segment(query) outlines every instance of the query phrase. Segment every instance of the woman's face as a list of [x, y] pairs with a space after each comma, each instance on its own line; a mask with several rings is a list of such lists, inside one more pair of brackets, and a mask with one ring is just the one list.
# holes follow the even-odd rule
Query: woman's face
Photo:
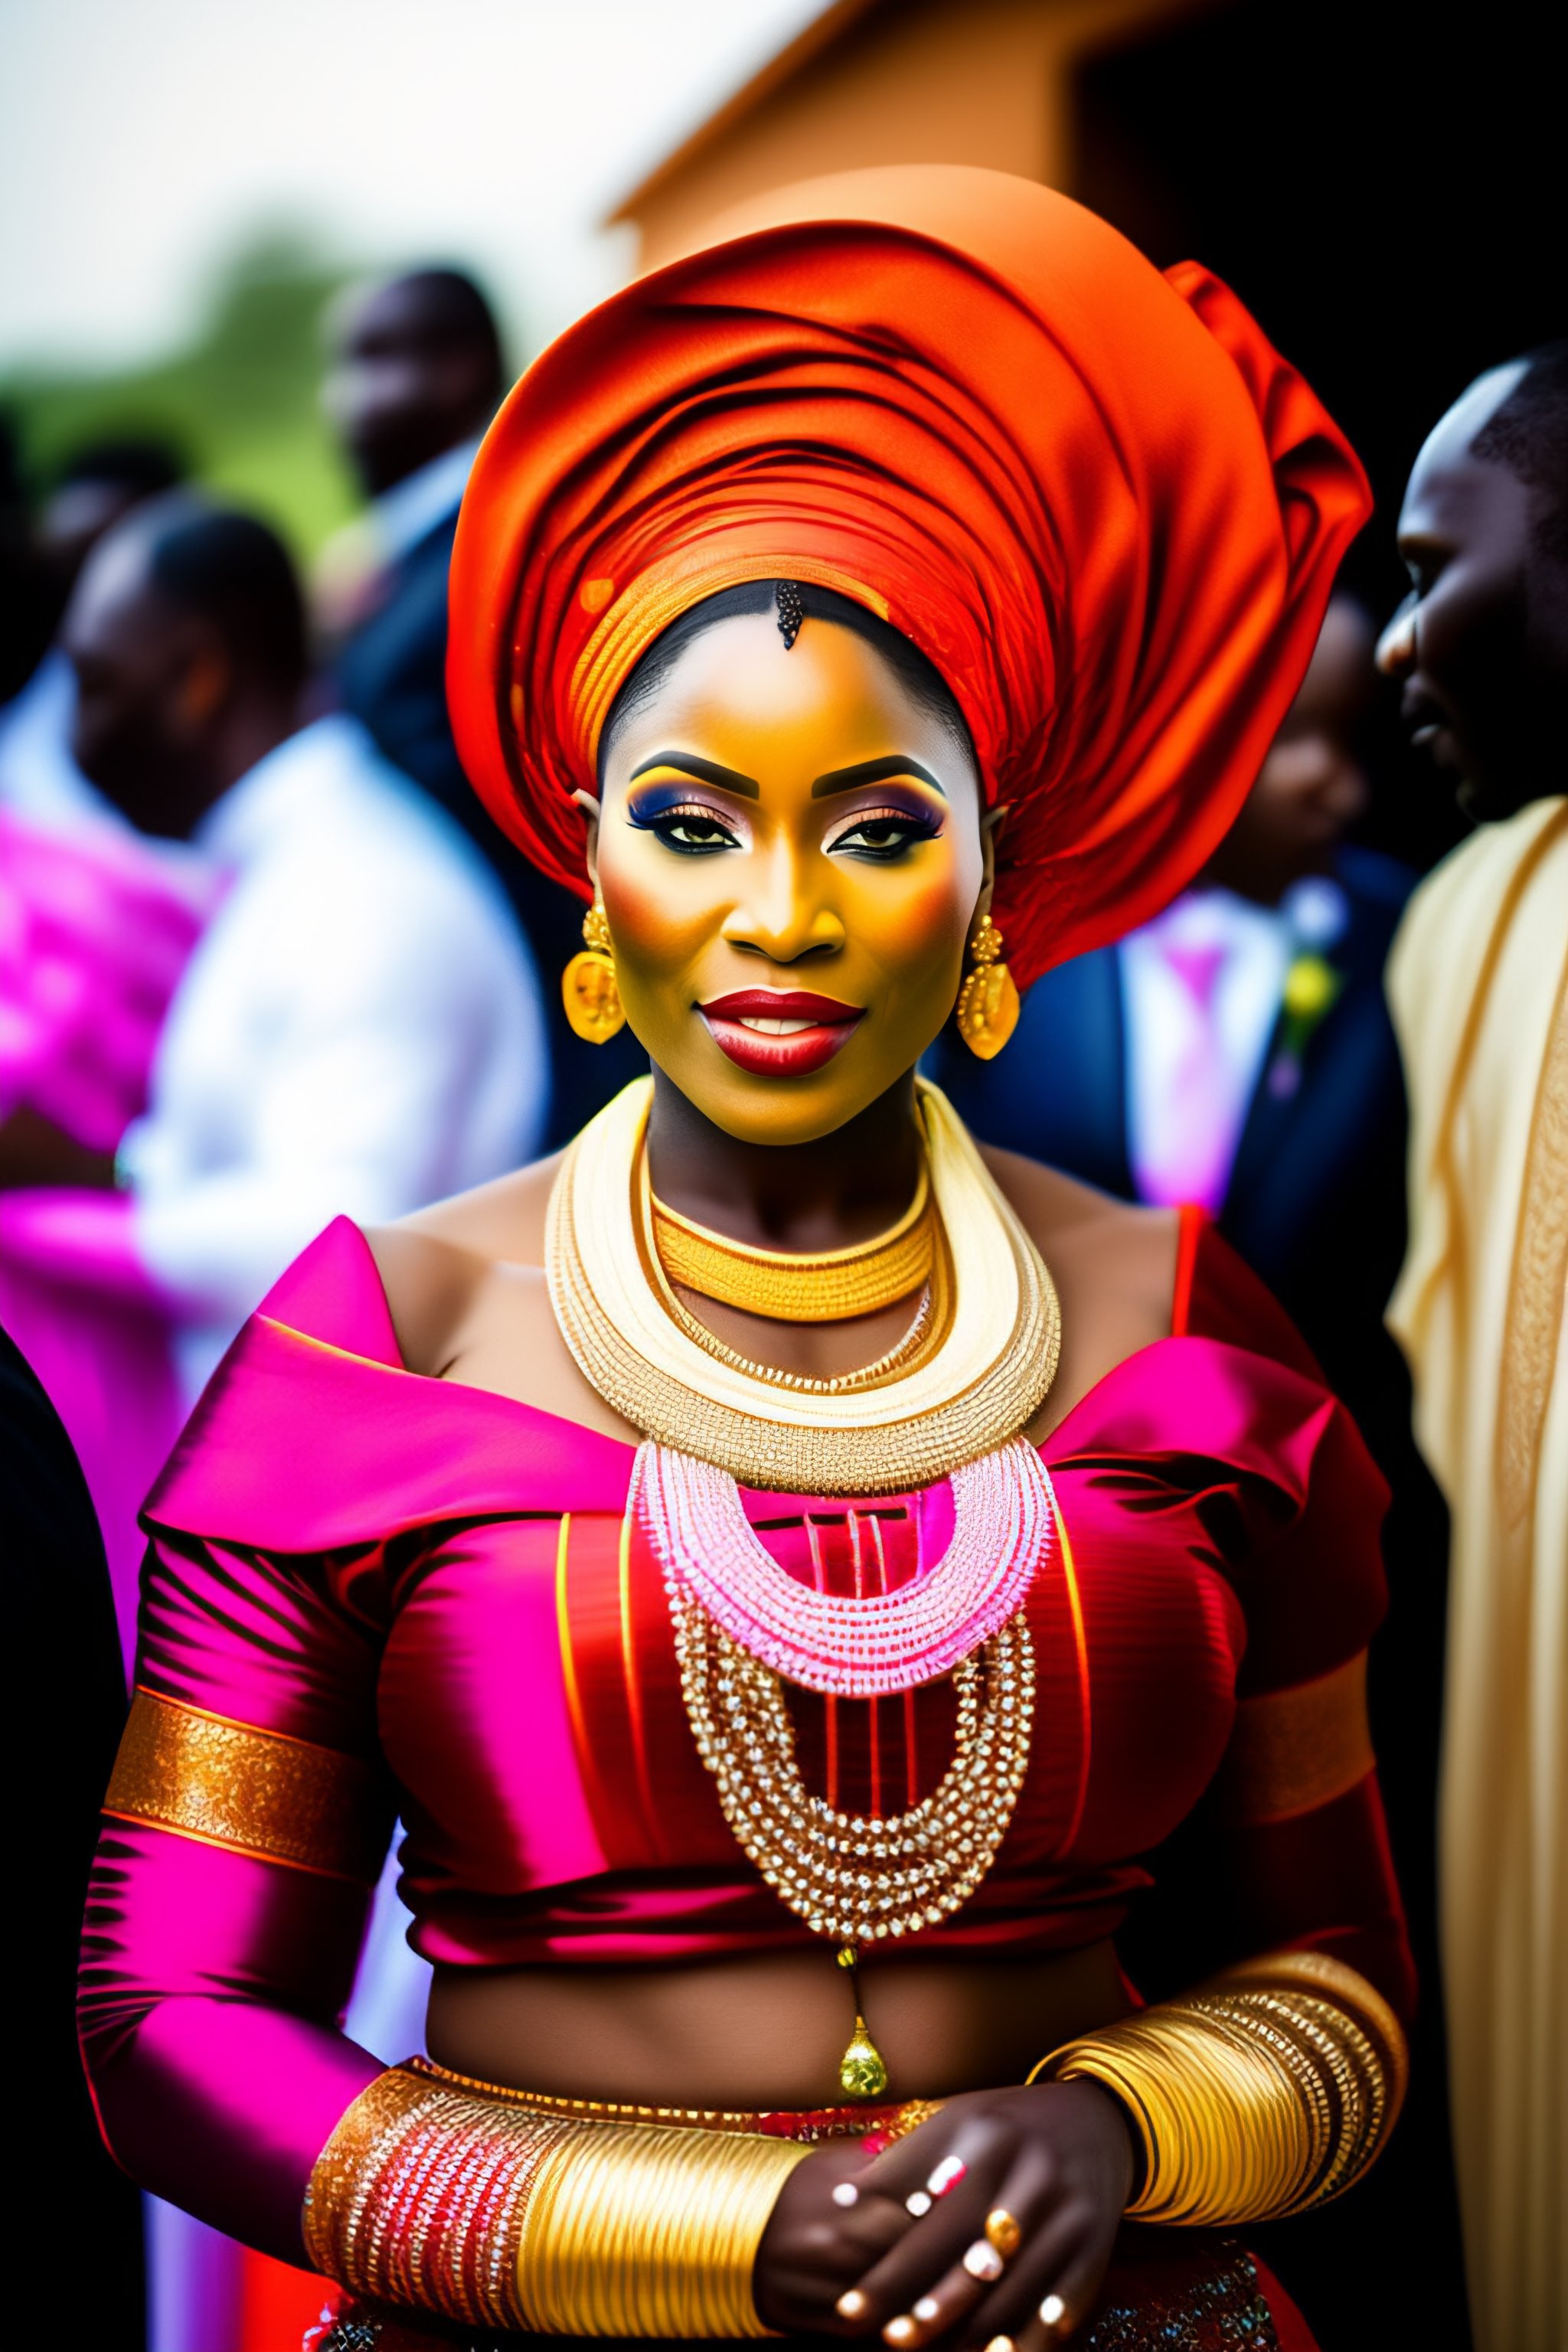
[[623, 721], [607, 750], [593, 860], [608, 921], [621, 995], [631, 1026], [658, 1068], [717, 1125], [741, 1139], [773, 1144], [805, 1142], [833, 1131], [886, 1092], [931, 1043], [955, 1002], [967, 939], [989, 870], [973, 760], [859, 635], [811, 616], [787, 650], [771, 614], [718, 622], [689, 645], [651, 700]]

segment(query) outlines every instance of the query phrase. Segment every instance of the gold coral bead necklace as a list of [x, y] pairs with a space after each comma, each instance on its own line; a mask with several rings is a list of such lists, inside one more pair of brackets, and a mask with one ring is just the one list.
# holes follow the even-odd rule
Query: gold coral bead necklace
[[934, 1253], [934, 1225], [929, 1172], [922, 1158], [919, 1185], [910, 1206], [890, 1229], [863, 1243], [826, 1252], [794, 1253], [748, 1245], [689, 1219], [649, 1192], [652, 1238], [658, 1260], [669, 1282], [724, 1305], [772, 1320], [815, 1324], [845, 1320], [878, 1313], [919, 1291], [931, 1279]]

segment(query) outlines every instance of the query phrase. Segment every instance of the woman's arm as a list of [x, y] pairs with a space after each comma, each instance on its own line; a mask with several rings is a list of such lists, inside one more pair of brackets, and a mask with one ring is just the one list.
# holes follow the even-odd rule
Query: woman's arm
[[299, 2262], [300, 2205], [313, 2162], [346, 2105], [381, 2072], [378, 2061], [338, 2032], [393, 1815], [376, 1764], [372, 1714], [378, 1638], [374, 1621], [353, 1607], [351, 1589], [375, 1590], [379, 1563], [365, 1559], [330, 1580], [309, 1565], [166, 1536], [153, 1544], [144, 1574], [138, 1687], [110, 1790], [85, 1923], [79, 2005], [82, 2049], [105, 2137], [118, 2159], [142, 2185], [261, 2250]]

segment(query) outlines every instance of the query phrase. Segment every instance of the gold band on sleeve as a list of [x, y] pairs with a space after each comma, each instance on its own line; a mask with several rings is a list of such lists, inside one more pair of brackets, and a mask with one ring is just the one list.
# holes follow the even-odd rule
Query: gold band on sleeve
[[1222, 1793], [1230, 1819], [1241, 1824], [1262, 1824], [1311, 1810], [1346, 1792], [1374, 1769], [1366, 1706], [1366, 1652], [1363, 1652], [1337, 1669], [1301, 1685], [1241, 1701], [1222, 1774]]
[[313, 2168], [302, 2214], [306, 2247], [318, 2268], [371, 2300], [434, 2310], [468, 2325], [556, 2335], [736, 2339], [766, 2336], [752, 2302], [752, 2277], [758, 2245], [784, 2181], [811, 2147], [759, 2133], [634, 2124], [527, 2107], [513, 2098], [488, 2097], [411, 2063], [380, 2075], [347, 2110]]
[[1359, 1972], [1322, 1954], [1283, 1950], [1229, 1970], [1182, 2000], [1152, 2008], [1064, 2045], [1043, 2062], [1030, 2079], [1093, 2079], [1119, 2100], [1131, 2126], [1142, 2165], [1129, 2216], [1150, 2222], [1228, 2227], [1270, 2220], [1327, 2201], [1350, 2186], [1373, 2161], [1396, 2118], [1407, 2080], [1405, 2036], [1390, 2007]]
[[135, 1693], [103, 1808], [111, 1816], [151, 1823], [173, 1833], [301, 1869], [372, 1885], [378, 1874], [390, 1827], [389, 1810], [380, 1799], [373, 1769], [358, 1757], [198, 1710], [141, 1687]]

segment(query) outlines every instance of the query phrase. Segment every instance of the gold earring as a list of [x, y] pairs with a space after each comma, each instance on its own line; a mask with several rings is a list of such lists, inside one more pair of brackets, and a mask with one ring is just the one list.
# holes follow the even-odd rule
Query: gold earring
[[571, 959], [562, 976], [563, 1001], [568, 1024], [576, 1036], [594, 1044], [605, 1044], [625, 1026], [626, 1015], [619, 993], [606, 916], [602, 902], [596, 898], [582, 922], [584, 949]]
[[962, 984], [956, 1009], [957, 1029], [972, 1053], [984, 1061], [998, 1055], [1013, 1034], [1020, 1015], [1020, 1000], [1016, 983], [1002, 955], [1003, 937], [986, 914], [970, 944], [971, 970]]

